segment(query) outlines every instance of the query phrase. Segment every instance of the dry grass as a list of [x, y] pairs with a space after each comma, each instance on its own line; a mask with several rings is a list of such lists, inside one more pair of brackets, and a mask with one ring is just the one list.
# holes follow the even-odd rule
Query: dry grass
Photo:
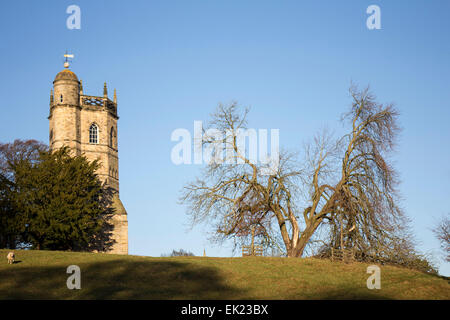
[[[381, 266], [381, 290], [368, 290], [365, 283], [369, 276], [366, 272], [368, 264], [358, 263], [348, 264], [310, 258], [298, 259], [253, 257], [241, 258], [214, 258], [192, 257], [161, 258], [83, 253], [40, 251], [16, 251], [17, 264], [8, 265], [6, 258], [7, 250], [0, 250], [0, 257], [4, 257], [4, 261], [0, 261], [0, 299], [446, 299], [450, 299], [450, 288], [448, 279], [415, 271], [392, 266]], [[70, 290], [66, 288], [67, 267], [74, 264], [81, 268], [81, 290]]]

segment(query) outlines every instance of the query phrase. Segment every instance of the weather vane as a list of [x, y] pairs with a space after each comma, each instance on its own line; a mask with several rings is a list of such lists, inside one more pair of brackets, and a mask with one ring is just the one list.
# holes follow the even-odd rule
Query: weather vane
[[67, 68], [70, 66], [68, 58], [69, 60], [69, 58], [73, 59], [74, 57], [74, 55], [72, 54], [68, 54], [66, 50], [66, 53], [64, 55], [65, 58], [64, 67]]

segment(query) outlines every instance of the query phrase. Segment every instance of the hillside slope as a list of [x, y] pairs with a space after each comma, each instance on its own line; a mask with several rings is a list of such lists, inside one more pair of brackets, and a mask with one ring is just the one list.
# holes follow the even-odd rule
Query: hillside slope
[[[15, 250], [17, 263], [8, 266], [6, 259], [7, 250], [0, 250], [0, 299], [446, 299], [450, 299], [450, 287], [448, 279], [415, 271], [392, 266], [381, 266], [381, 290], [369, 290], [366, 285], [368, 264], [358, 263], [348, 264], [310, 258], [298, 259], [260, 257], [236, 258], [183, 257], [169, 258], [112, 255], [104, 254]], [[81, 290], [67, 290], [66, 282], [69, 275], [65, 271], [69, 265], [78, 265], [81, 269]]]

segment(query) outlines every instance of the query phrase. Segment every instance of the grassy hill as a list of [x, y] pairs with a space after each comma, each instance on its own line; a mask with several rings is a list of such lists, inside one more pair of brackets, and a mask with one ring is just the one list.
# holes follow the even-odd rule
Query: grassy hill
[[[104, 254], [39, 251], [15, 251], [17, 263], [8, 266], [6, 258], [8, 250], [0, 250], [0, 299], [446, 299], [450, 299], [450, 285], [448, 279], [415, 271], [392, 266], [381, 266], [381, 290], [369, 290], [366, 286], [367, 277], [371, 276], [365, 272], [369, 264], [358, 263], [348, 264], [310, 258], [298, 259], [259, 257], [239, 258], [180, 257], [170, 258], [110, 255]], [[69, 290], [66, 286], [67, 279], [70, 275], [66, 273], [67, 267], [73, 264], [81, 267], [81, 290]]]

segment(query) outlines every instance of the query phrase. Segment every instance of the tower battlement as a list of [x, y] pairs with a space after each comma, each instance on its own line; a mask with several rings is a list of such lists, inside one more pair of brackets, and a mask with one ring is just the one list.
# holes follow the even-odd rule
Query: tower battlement
[[92, 110], [101, 110], [98, 108], [102, 108], [102, 110], [105, 110], [109, 112], [118, 119], [117, 112], [117, 104], [112, 101], [108, 98], [103, 98], [105, 97], [86, 95], [80, 94], [80, 106], [84, 108], [88, 108]]

